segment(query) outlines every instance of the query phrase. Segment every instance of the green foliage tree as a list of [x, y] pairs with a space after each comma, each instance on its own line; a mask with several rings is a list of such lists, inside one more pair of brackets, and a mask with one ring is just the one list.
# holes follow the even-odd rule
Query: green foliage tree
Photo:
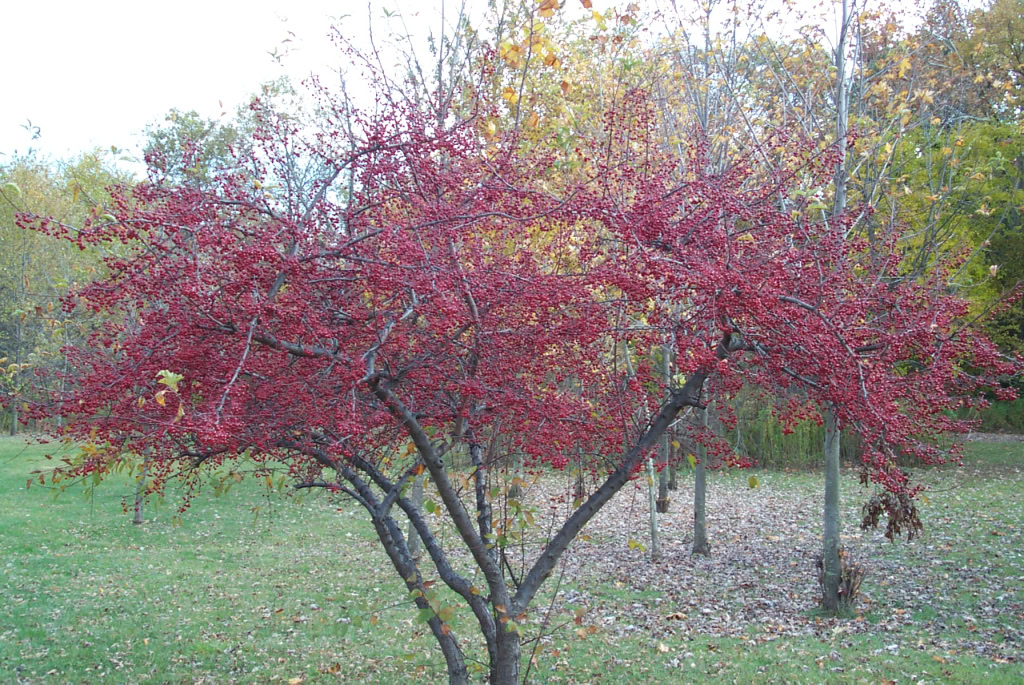
[[[70, 227], [82, 225], [86, 220], [102, 222], [109, 209], [110, 198], [107, 188], [130, 182], [129, 175], [117, 169], [105, 153], [94, 151], [69, 161], [54, 163], [29, 155], [14, 158], [0, 169], [0, 242], [5, 247], [0, 253], [0, 357], [3, 361], [0, 382], [6, 390], [26, 397], [38, 397], [53, 387], [40, 387], [34, 369], [41, 367], [60, 369], [66, 365], [62, 347], [83, 340], [88, 331], [88, 318], [80, 312], [70, 313], [63, 310], [59, 299], [70, 290], [92, 280], [102, 268], [99, 258], [105, 247], [80, 249], [73, 244], [36, 232], [24, 230], [17, 225], [17, 215], [23, 212], [48, 215], [57, 223]], [[12, 435], [17, 432], [21, 402], [13, 402], [4, 416], [5, 427]]]

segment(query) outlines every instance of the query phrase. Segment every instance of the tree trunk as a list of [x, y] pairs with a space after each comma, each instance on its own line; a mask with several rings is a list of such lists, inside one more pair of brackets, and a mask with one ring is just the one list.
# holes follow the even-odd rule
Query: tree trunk
[[149, 459], [147, 456], [144, 460], [141, 472], [137, 479], [135, 491], [133, 524], [140, 525], [144, 522], [144, 507], [146, 482], [149, 466]]
[[[656, 502], [656, 512], [661, 513], [668, 513], [670, 500], [668, 495], [669, 487], [670, 440], [669, 431], [665, 431], [660, 438], [660, 445], [659, 456], [660, 470], [658, 476], [658, 496]], [[666, 384], [671, 382], [671, 347], [663, 344], [661, 370]]]
[[651, 558], [656, 562], [660, 557], [660, 545], [657, 514], [659, 510], [659, 504], [656, 497], [656, 482], [655, 477], [654, 462], [652, 457], [648, 457], [647, 462], [649, 497]]
[[[827, 612], [834, 613], [839, 609], [839, 587], [841, 575], [839, 553], [840, 526], [839, 513], [840, 433], [835, 407], [830, 404], [826, 410], [824, 455], [825, 459], [825, 487], [823, 521], [824, 528], [823, 537], [822, 577], [823, 607]], [[840, 33], [835, 49], [834, 60], [837, 72], [836, 81], [836, 139], [841, 145], [846, 141], [848, 131], [849, 88], [846, 75], [846, 55], [848, 32], [852, 16], [849, 0], [843, 0]], [[846, 207], [847, 173], [847, 157], [844, 153], [844, 158], [837, 167], [834, 178], [835, 190], [833, 217], [840, 216]]]
[[[422, 541], [411, 520], [408, 525], [407, 539], [407, 543], [410, 555], [414, 560], [419, 561], [422, 554]], [[424, 495], [424, 483], [425, 471], [414, 478], [412, 488], [411, 499], [413, 504], [417, 510], [422, 510]]]
[[840, 451], [840, 431], [834, 409], [830, 406], [826, 412], [825, 455], [824, 533], [822, 570], [823, 576], [823, 609], [833, 613], [839, 610], [840, 599], [839, 595], [840, 571], [839, 547], [840, 541], [839, 497]]
[[521, 647], [520, 636], [516, 631], [507, 629], [507, 625], [499, 624], [496, 649], [496, 657], [490, 667], [490, 685], [519, 685], [521, 653]]
[[[697, 449], [697, 462], [695, 470], [694, 499], [694, 537], [692, 549], [692, 554], [700, 554], [710, 557], [710, 547], [707, 539], [706, 520], [706, 470], [707, 450], [706, 446], [698, 442]], [[705, 406], [703, 409], [698, 410], [704, 427], [708, 427], [708, 410]]]
[[662, 443], [658, 452], [658, 463], [662, 468], [657, 475], [657, 512], [660, 514], [666, 514], [669, 510], [669, 463], [671, 456], [670, 450], [672, 446], [669, 442], [669, 433], [667, 430], [662, 436]]
[[739, 456], [743, 456], [746, 452], [746, 447], [743, 440], [742, 429], [742, 423], [737, 416], [736, 429], [736, 436], [735, 451]]
[[668, 479], [668, 490], [673, 491], [678, 490], [677, 466], [674, 462], [670, 462], [668, 469], [669, 474]]
[[669, 490], [669, 467], [666, 461], [661, 461], [661, 469], [658, 475], [658, 492], [656, 502], [656, 509], [658, 513], [668, 513], [670, 506], [670, 499], [668, 494]]

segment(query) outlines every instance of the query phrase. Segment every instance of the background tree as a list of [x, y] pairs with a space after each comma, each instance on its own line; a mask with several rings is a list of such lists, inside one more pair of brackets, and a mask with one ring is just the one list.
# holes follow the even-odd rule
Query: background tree
[[[61, 309], [60, 300], [68, 291], [92, 279], [101, 267], [98, 249], [80, 250], [73, 244], [19, 228], [14, 215], [24, 211], [51, 216], [70, 225], [81, 224], [86, 217], [102, 215], [110, 206], [108, 187], [129, 181], [127, 174], [116, 170], [106, 154], [96, 151], [67, 162], [53, 163], [31, 155], [14, 159], [0, 169], [0, 237], [4, 245], [0, 260], [0, 359], [0, 382], [8, 393], [28, 401], [55, 387], [40, 387], [36, 371], [49, 370], [53, 383], [64, 383], [52, 373], [67, 367], [62, 347], [82, 340], [88, 328], [87, 320]], [[20, 402], [11, 401], [4, 419], [11, 436], [18, 430]]]

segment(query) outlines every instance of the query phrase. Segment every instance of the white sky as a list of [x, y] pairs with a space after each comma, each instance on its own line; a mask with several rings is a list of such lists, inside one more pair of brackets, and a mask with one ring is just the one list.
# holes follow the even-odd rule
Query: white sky
[[[314, 68], [322, 72], [340, 67], [341, 55], [326, 38], [332, 23], [347, 13], [359, 15], [344, 22], [366, 24], [366, 0], [292, 0], [275, 2], [224, 0], [176, 0], [169, 2], [110, 0], [71, 2], [64, 0], [9, 0], [0, 5], [0, 74], [0, 163], [12, 153], [33, 148], [56, 158], [98, 147], [136, 148], [142, 140], [141, 131], [148, 124], [162, 120], [168, 109], [195, 110], [208, 117], [228, 116], [265, 82], [287, 73], [297, 84]], [[23, 126], [29, 122], [40, 129], [37, 141]], [[290, 50], [280, 63], [269, 52]]]

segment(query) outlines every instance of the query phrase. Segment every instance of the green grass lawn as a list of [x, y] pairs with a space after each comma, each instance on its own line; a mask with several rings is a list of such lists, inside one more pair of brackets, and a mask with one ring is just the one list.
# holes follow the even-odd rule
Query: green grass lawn
[[[0, 682], [166, 683], [285, 682], [444, 682], [443, 661], [374, 540], [371, 529], [352, 504], [322, 496], [299, 498], [270, 495], [262, 481], [247, 480], [219, 498], [204, 491], [175, 522], [181, 494], [169, 490], [163, 510], [147, 511], [147, 524], [135, 527], [122, 507], [131, 494], [130, 483], [104, 482], [89, 500], [73, 487], [54, 500], [48, 487], [26, 484], [32, 470], [45, 467], [45, 448], [16, 439], [0, 439]], [[931, 488], [922, 509], [928, 531], [920, 542], [893, 545], [865, 537], [859, 549], [870, 567], [864, 609], [848, 619], [817, 619], [806, 591], [799, 599], [808, 631], [782, 630], [760, 619], [725, 635], [665, 619], [681, 609], [696, 613], [682, 601], [688, 585], [711, 583], [699, 561], [653, 567], [614, 532], [595, 531], [594, 544], [629, 559], [637, 571], [605, 569], [597, 562], [582, 566], [594, 571], [564, 579], [550, 618], [542, 621], [556, 582], [552, 577], [524, 629], [527, 639], [540, 635], [531, 681], [552, 683], [687, 682], [953, 682], [1024, 683], [1024, 573], [1022, 551], [1024, 444], [971, 444], [965, 468], [920, 472]], [[776, 495], [806, 499], [812, 511], [820, 481], [816, 474], [763, 472], [757, 500], [735, 500], [755, 511]], [[721, 507], [742, 495], [746, 474], [719, 473], [711, 478], [712, 505]], [[724, 582], [707, 590], [742, 603], [773, 595], [756, 587], [739, 591]], [[637, 587], [628, 580], [648, 572], [671, 578], [677, 585]], [[472, 638], [469, 614], [461, 611], [454, 623], [456, 634]], [[732, 540], [723, 538], [715, 548], [717, 563], [729, 563]], [[927, 601], [890, 593], [889, 582], [905, 593], [928, 594]], [[766, 545], [785, 546], [789, 539], [765, 534]], [[642, 529], [644, 512], [623, 504]], [[770, 583], [774, 572], [767, 567], [751, 569]], [[479, 658], [479, 647], [466, 643], [468, 658]], [[630, 617], [646, 611], [652, 616], [645, 624]], [[909, 580], [886, 575], [910, 568]], [[738, 614], [728, 602], [714, 611]], [[579, 607], [586, 610], [579, 625], [573, 619]]]

